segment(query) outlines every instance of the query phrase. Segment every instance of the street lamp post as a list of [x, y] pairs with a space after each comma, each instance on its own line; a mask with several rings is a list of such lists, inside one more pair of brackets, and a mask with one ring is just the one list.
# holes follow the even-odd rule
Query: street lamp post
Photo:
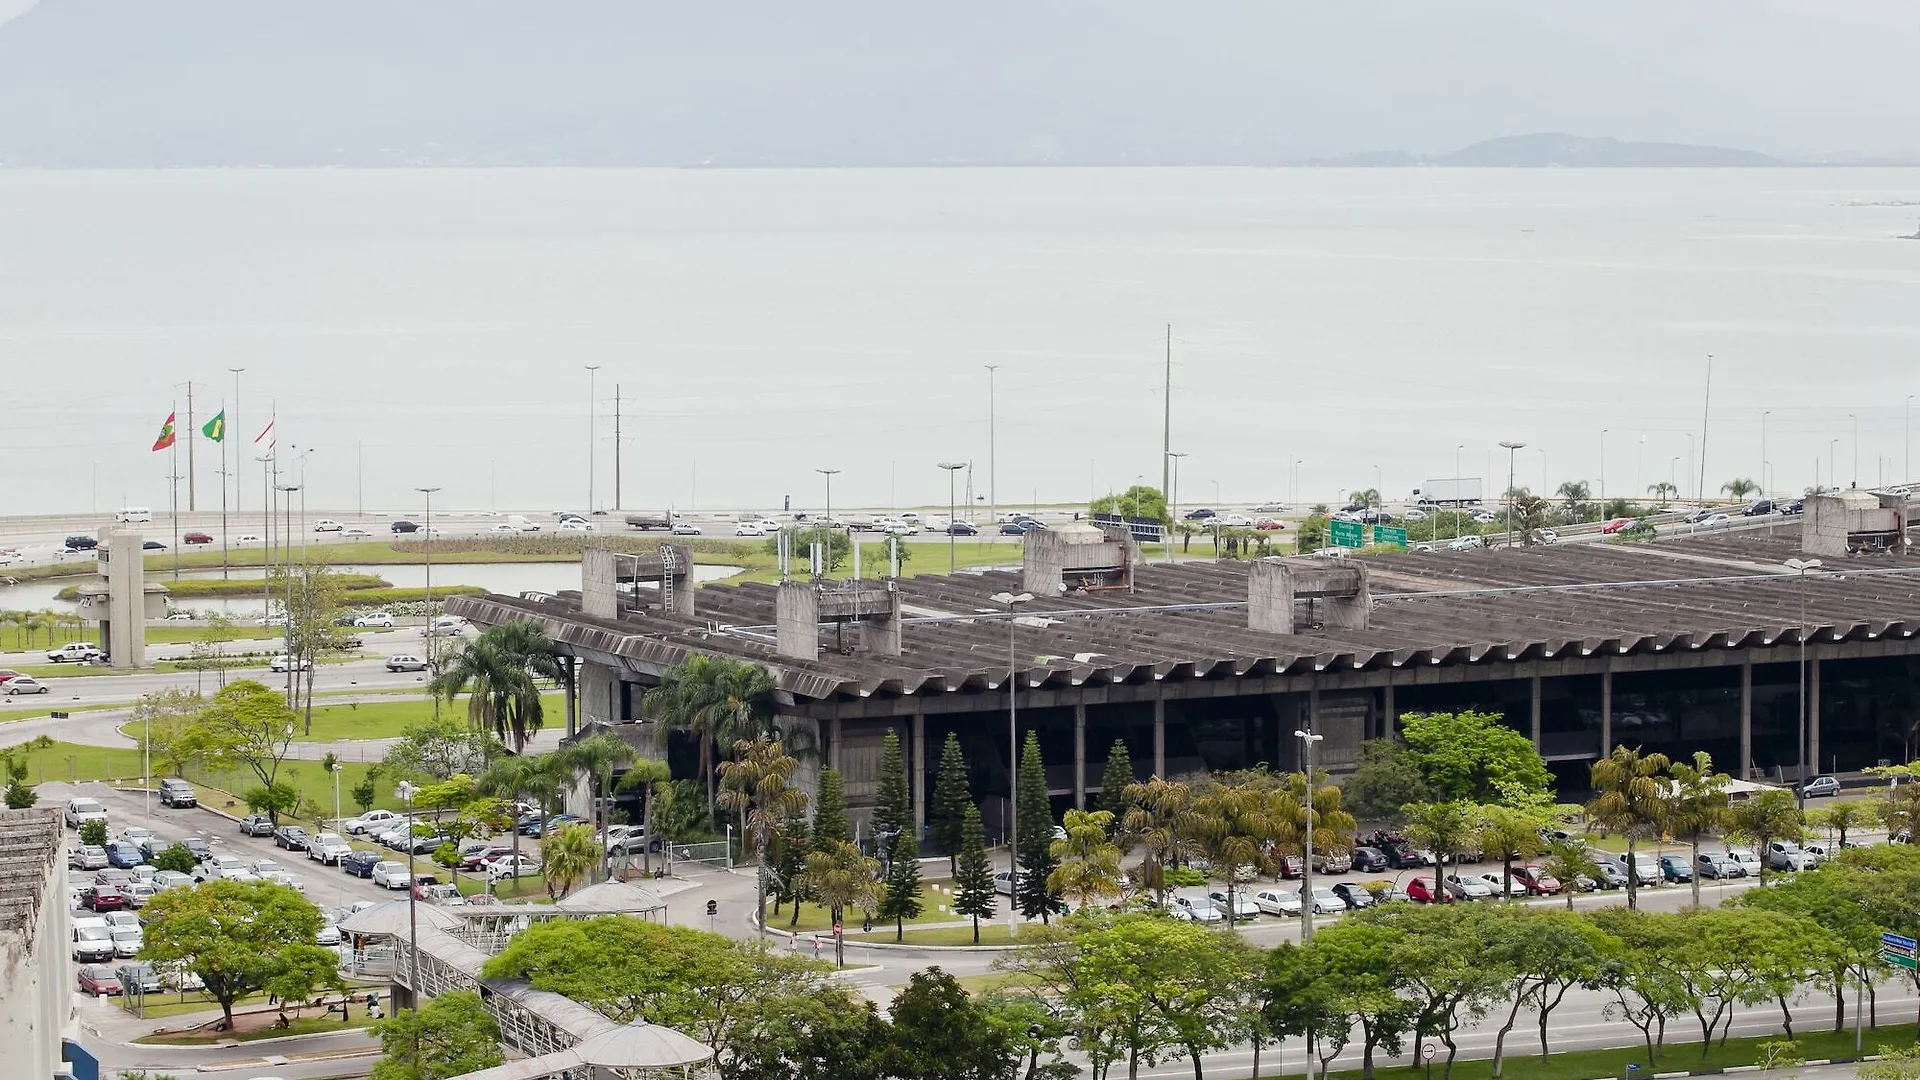
[[1785, 565], [1799, 576], [1800, 612], [1797, 631], [1798, 645], [1799, 684], [1798, 783], [1796, 787], [1796, 804], [1803, 811], [1805, 804], [1805, 785], [1807, 777], [1808, 721], [1808, 690], [1806, 668], [1806, 640], [1808, 632], [1806, 624], [1806, 574], [1823, 566], [1821, 560], [1787, 559]]
[[[411, 782], [403, 781], [396, 789], [396, 796], [406, 803], [408, 818], [407, 838], [408, 843], [408, 896], [409, 916], [410, 1006], [417, 1019], [421, 992], [417, 937], [417, 881], [414, 869], [415, 863], [414, 846], [415, 813], [414, 800], [419, 789]], [[415, 1049], [417, 1061], [418, 1046], [417, 1040]]]
[[1180, 459], [1190, 455], [1185, 452], [1176, 452], [1168, 451], [1167, 455], [1172, 461], [1172, 481], [1168, 495], [1169, 501], [1167, 517], [1169, 522], [1163, 535], [1163, 542], [1166, 546], [1169, 564], [1175, 561], [1175, 555], [1172, 539], [1171, 530], [1177, 526], [1179, 519], [1177, 512], [1177, 501]]
[[1031, 602], [1034, 594], [1002, 592], [991, 596], [994, 602], [1004, 605], [1008, 611], [1009, 643], [1008, 708], [1010, 743], [1010, 786], [1008, 820], [1010, 880], [1017, 896], [1018, 883], [1017, 814], [1019, 747], [1017, 732], [1017, 701], [1015, 643], [1016, 620], [1013, 614], [1016, 605]]
[[997, 429], [995, 383], [995, 373], [999, 364], [986, 364], [985, 368], [989, 376], [989, 488], [990, 522], [997, 526], [998, 519], [997, 502]]
[[1315, 787], [1313, 760], [1314, 745], [1324, 739], [1323, 735], [1313, 733], [1310, 729], [1296, 729], [1294, 735], [1302, 741], [1306, 779], [1305, 834], [1300, 896], [1302, 905], [1302, 942], [1311, 942], [1314, 928], [1314, 907], [1312, 898], [1313, 844], [1315, 809], [1314, 803]]
[[[437, 677], [435, 618], [432, 607], [431, 580], [431, 547], [433, 532], [431, 513], [431, 495], [442, 488], [437, 487], [416, 487], [416, 491], [425, 496], [425, 608], [428, 621], [425, 645], [429, 675]], [[439, 696], [434, 694], [435, 718], [439, 717]]]
[[1606, 484], [1605, 476], [1606, 462], [1606, 436], [1610, 429], [1602, 428], [1600, 434], [1599, 486], [1596, 496], [1603, 509], [1606, 502], [1605, 496]]
[[283, 604], [283, 652], [288, 658], [286, 677], [286, 704], [291, 709], [294, 705], [295, 668], [299, 665], [291, 661], [294, 653], [293, 640], [292, 592], [293, 588], [291, 530], [291, 523], [294, 493], [301, 490], [300, 485], [279, 485], [276, 489], [285, 495], [283, 514], [283, 535], [286, 539], [282, 546], [282, 561], [285, 579], [285, 590]]
[[589, 429], [589, 454], [588, 471], [589, 493], [587, 511], [590, 515], [594, 509], [595, 435], [595, 426], [596, 378], [600, 365], [585, 365], [590, 380], [588, 425]]
[[[340, 777], [344, 767], [336, 761], [330, 765], [334, 787], [335, 817], [333, 823], [334, 828], [338, 829], [342, 820], [341, 810]], [[342, 896], [340, 877], [336, 875], [336, 901], [340, 900]]]
[[824, 524], [822, 534], [822, 543], [823, 549], [820, 554], [820, 563], [819, 576], [827, 576], [831, 569], [831, 540], [835, 527], [831, 512], [831, 477], [842, 470], [836, 469], [816, 468], [815, 471], [825, 477], [825, 497]]
[[1770, 414], [1771, 410], [1763, 410], [1761, 417], [1761, 438], [1760, 443], [1762, 463], [1762, 468], [1760, 477], [1761, 489], [1760, 494], [1762, 498], [1766, 497], [1767, 479], [1766, 475], [1768, 458], [1767, 451], [1767, 419]]
[[953, 573], [956, 568], [955, 534], [956, 530], [955, 503], [955, 473], [966, 466], [964, 462], [942, 462], [937, 466], [947, 472], [949, 477], [949, 510], [947, 531], [949, 538], [949, 574]]
[[1519, 441], [1501, 441], [1498, 446], [1509, 450], [1509, 485], [1507, 496], [1509, 505], [1507, 519], [1507, 547], [1513, 546], [1514, 521], [1517, 510], [1517, 500], [1514, 476], [1516, 454], [1518, 449], [1524, 448], [1527, 444]]
[[1456, 455], [1455, 483], [1453, 505], [1453, 514], [1455, 521], [1455, 539], [1460, 537], [1463, 527], [1462, 510], [1463, 492], [1459, 486], [1461, 475], [1461, 455], [1465, 444], [1456, 444]]
[[1904, 455], [1903, 474], [1899, 482], [1904, 485], [1912, 481], [1911, 465], [1911, 406], [1915, 396], [1910, 394], [1905, 397], [1903, 424], [1903, 435]]

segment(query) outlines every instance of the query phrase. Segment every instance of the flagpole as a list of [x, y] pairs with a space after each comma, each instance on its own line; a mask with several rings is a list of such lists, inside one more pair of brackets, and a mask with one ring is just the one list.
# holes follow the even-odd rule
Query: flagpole
[[188, 468], [189, 512], [197, 510], [197, 500], [192, 435], [196, 429], [195, 420], [193, 392], [193, 384], [190, 379], [187, 383], [188, 406], [187, 411], [188, 456], [189, 462]]
[[224, 434], [225, 416], [225, 405], [223, 401], [220, 414], [222, 418], [221, 437], [218, 441], [221, 453], [221, 507], [222, 551], [222, 570], [223, 580], [230, 579], [227, 502], [227, 484], [228, 476]]
[[[178, 517], [178, 481], [180, 477], [178, 470], [178, 440], [176, 427], [176, 433], [169, 446], [170, 456], [170, 510], [173, 538], [172, 552], [173, 556], [173, 580], [177, 583], [179, 576], [179, 541], [180, 533]], [[177, 413], [177, 401], [170, 410], [170, 418]]]

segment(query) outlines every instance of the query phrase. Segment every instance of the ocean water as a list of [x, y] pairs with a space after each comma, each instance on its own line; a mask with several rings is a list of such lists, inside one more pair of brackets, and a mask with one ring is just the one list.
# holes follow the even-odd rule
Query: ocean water
[[[1920, 170], [981, 169], [657, 171], [653, 170], [0, 172], [0, 369], [7, 401], [0, 441], [0, 515], [166, 505], [170, 455], [147, 450], [169, 408], [230, 412], [242, 506], [258, 508], [261, 477], [250, 440], [272, 414], [286, 471], [304, 449], [308, 506], [411, 511], [417, 486], [441, 486], [435, 509], [584, 507], [613, 502], [615, 384], [620, 396], [625, 507], [817, 507], [830, 468], [835, 507], [944, 504], [943, 459], [973, 462], [960, 479], [984, 503], [1064, 502], [1161, 476], [1165, 326], [1172, 324], [1172, 432], [1184, 503], [1326, 498], [1362, 486], [1399, 496], [1428, 476], [1506, 476], [1502, 439], [1529, 443], [1512, 461], [1518, 482], [1536, 488], [1575, 478], [1623, 495], [1671, 477], [1685, 490], [1763, 473], [1775, 489], [1909, 475], [1908, 396], [1920, 391], [1920, 242], [1913, 241], [1920, 201]], [[218, 508], [218, 446], [201, 439], [194, 454], [200, 509]], [[1712, 400], [1701, 441], [1708, 354], [1714, 355]], [[992, 375], [997, 449], [989, 449], [989, 364]]]

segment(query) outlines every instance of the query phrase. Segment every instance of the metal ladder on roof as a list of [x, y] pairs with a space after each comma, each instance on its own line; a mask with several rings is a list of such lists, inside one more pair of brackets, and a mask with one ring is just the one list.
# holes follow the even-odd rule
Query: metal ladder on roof
[[677, 570], [676, 559], [671, 546], [663, 543], [660, 547], [662, 577], [660, 586], [662, 610], [666, 612], [674, 611], [673, 590], [673, 580]]

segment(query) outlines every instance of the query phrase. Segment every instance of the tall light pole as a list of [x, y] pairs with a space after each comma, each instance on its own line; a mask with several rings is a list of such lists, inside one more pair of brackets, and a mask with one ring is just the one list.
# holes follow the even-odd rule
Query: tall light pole
[[1465, 444], [1457, 444], [1456, 451], [1455, 485], [1453, 505], [1455, 524], [1455, 536], [1456, 540], [1461, 534], [1463, 529], [1463, 522], [1461, 505], [1463, 501], [1463, 492], [1459, 485], [1461, 478], [1461, 457]]
[[594, 508], [595, 436], [596, 428], [595, 420], [596, 378], [600, 365], [583, 365], [589, 374], [589, 413], [588, 417], [589, 439], [589, 458], [588, 471], [589, 493], [587, 512], [590, 516]]
[[[396, 789], [396, 796], [406, 803], [408, 818], [408, 885], [410, 984], [410, 1005], [417, 1019], [421, 990], [417, 938], [417, 880], [415, 872], [414, 838], [415, 818], [414, 800], [419, 789], [412, 782], [403, 781]], [[416, 1042], [416, 1061], [418, 1047]]]
[[1302, 741], [1307, 792], [1304, 852], [1300, 898], [1302, 903], [1302, 942], [1311, 942], [1314, 928], [1314, 906], [1312, 896], [1313, 849], [1315, 786], [1313, 760], [1314, 745], [1324, 739], [1323, 735], [1313, 733], [1308, 729], [1295, 729], [1294, 735]]
[[[425, 498], [425, 609], [428, 620], [425, 645], [429, 676], [437, 676], [435, 618], [432, 607], [431, 580], [431, 545], [433, 533], [431, 514], [431, 495], [442, 488], [435, 487], [415, 487], [416, 492], [422, 493]], [[439, 716], [439, 694], [434, 694], [435, 718]]]
[[1019, 746], [1017, 727], [1017, 700], [1015, 646], [1014, 635], [1017, 623], [1013, 613], [1016, 605], [1031, 602], [1034, 594], [1002, 592], [990, 597], [994, 602], [1006, 606], [1008, 612], [1009, 642], [1008, 709], [1010, 744], [1010, 787], [1008, 821], [1010, 881], [1017, 897], [1018, 885], [1017, 799], [1018, 795]]
[[1766, 471], [1768, 459], [1767, 450], [1767, 419], [1770, 414], [1771, 410], [1763, 410], [1761, 416], [1761, 437], [1760, 441], [1762, 464], [1760, 479], [1761, 487], [1761, 498], [1766, 497], [1766, 488], [1767, 482]]
[[1596, 492], [1597, 500], [1602, 506], [1604, 513], [1606, 483], [1605, 479], [1606, 459], [1606, 439], [1609, 429], [1602, 428], [1600, 434], [1599, 485], [1598, 491]]
[[831, 512], [831, 477], [842, 470], [836, 469], [816, 468], [815, 471], [825, 477], [825, 508], [824, 512], [825, 522], [822, 537], [823, 549], [820, 554], [820, 576], [827, 576], [831, 569], [831, 540], [836, 528]]
[[1163, 533], [1163, 542], [1166, 546], [1169, 564], [1175, 561], [1171, 531], [1178, 523], [1177, 503], [1180, 459], [1190, 455], [1185, 452], [1176, 452], [1168, 451], [1167, 456], [1172, 462], [1172, 480], [1169, 493], [1168, 514], [1169, 523]]
[[[240, 375], [246, 370], [243, 366], [226, 369], [234, 375], [234, 403], [228, 425], [236, 431], [243, 430], [240, 425]], [[235, 458], [234, 495], [233, 511], [237, 516], [241, 510], [240, 495], [243, 484], [239, 465], [240, 455], [236, 452]], [[223, 536], [223, 550], [226, 541]]]
[[294, 708], [295, 669], [299, 666], [293, 662], [292, 632], [293, 628], [292, 605], [293, 578], [292, 569], [292, 524], [293, 494], [301, 490], [301, 485], [279, 485], [275, 488], [284, 495], [283, 522], [282, 566], [285, 580], [283, 638], [283, 652], [288, 658], [286, 677], [286, 703], [288, 708]]
[[[1686, 459], [1689, 463], [1690, 479], [1694, 471], [1696, 440], [1694, 435], [1690, 431], [1687, 435], [1689, 442], [1689, 448]], [[1696, 483], [1695, 502], [1700, 502], [1703, 498], [1699, 483]]]
[[1517, 501], [1514, 476], [1516, 454], [1518, 449], [1524, 448], [1527, 444], [1519, 441], [1502, 441], [1497, 445], [1509, 451], [1509, 487], [1507, 491], [1508, 508], [1507, 523], [1507, 546], [1511, 547], [1513, 543], [1514, 520], [1517, 509]]
[[937, 466], [947, 472], [949, 477], [949, 510], [947, 531], [949, 538], [949, 573], [952, 574], [956, 568], [955, 536], [957, 527], [957, 519], [955, 515], [955, 473], [966, 466], [964, 462], [942, 462]]
[[995, 390], [995, 373], [999, 365], [988, 363], [985, 367], [989, 377], [989, 487], [990, 521], [996, 528], [998, 523], [997, 500], [997, 424]]
[[[341, 813], [340, 775], [344, 767], [336, 761], [330, 765], [334, 787], [335, 817], [333, 821], [333, 826], [336, 830], [340, 828], [340, 823], [343, 819]], [[338, 877], [336, 877], [336, 903], [342, 899], [342, 891]]]
[[1821, 560], [1787, 559], [1785, 565], [1799, 576], [1800, 613], [1798, 630], [1799, 702], [1798, 766], [1799, 782], [1796, 786], [1796, 805], [1803, 810], [1805, 802], [1805, 783], [1807, 778], [1808, 712], [1806, 661], [1806, 575], [1808, 571], [1818, 569], [1823, 565]]

